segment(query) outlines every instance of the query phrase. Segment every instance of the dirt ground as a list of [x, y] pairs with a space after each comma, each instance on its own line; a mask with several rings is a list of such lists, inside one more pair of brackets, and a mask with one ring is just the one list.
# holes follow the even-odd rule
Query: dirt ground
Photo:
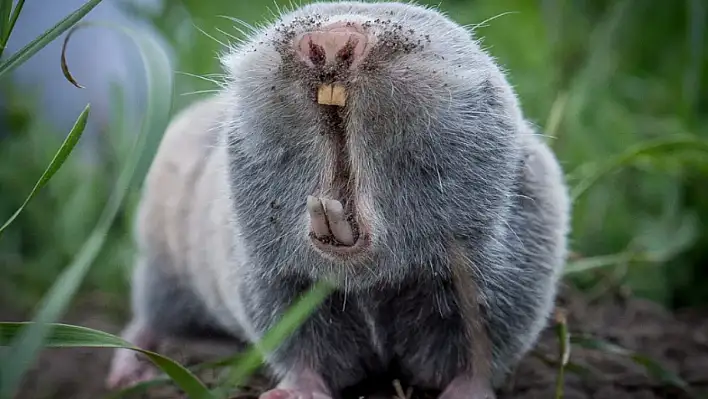
[[[692, 387], [697, 397], [708, 397], [708, 311], [688, 311], [672, 314], [649, 302], [636, 299], [613, 298], [590, 304], [566, 288], [558, 301], [558, 306], [567, 312], [569, 330], [574, 333], [588, 333], [648, 356], [660, 362], [663, 367], [678, 375]], [[628, 398], [690, 398], [682, 390], [663, 383], [659, 379], [649, 376], [644, 368], [625, 357], [573, 346], [570, 361], [593, 371], [589, 376], [566, 370], [564, 397], [569, 399]], [[23, 399], [94, 399], [104, 397], [103, 380], [107, 371], [111, 354], [110, 349], [49, 349], [42, 354], [35, 368], [27, 375], [23, 386], [17, 397]], [[534, 352], [525, 358], [506, 386], [498, 394], [499, 399], [514, 398], [554, 398], [557, 369], [539, 358], [556, 359], [558, 342], [552, 325], [544, 334]], [[191, 363], [231, 355], [234, 349], [222, 345], [171, 343], [163, 351], [179, 361]], [[64, 321], [116, 333], [120, 330], [120, 324], [109, 320], [100, 307], [80, 305]], [[392, 397], [395, 393], [391, 379], [384, 377], [385, 382], [367, 382], [346, 392], [344, 396], [354, 398]], [[263, 375], [253, 378], [247, 391], [237, 394], [233, 398], [246, 399], [257, 398], [258, 393], [272, 385]], [[149, 394], [135, 397], [156, 399], [185, 397], [175, 389], [168, 386], [152, 388]], [[413, 398], [435, 398], [435, 393], [413, 390]], [[2, 320], [22, 321], [21, 315], [4, 312]], [[198, 374], [207, 381], [215, 376], [214, 370]]]

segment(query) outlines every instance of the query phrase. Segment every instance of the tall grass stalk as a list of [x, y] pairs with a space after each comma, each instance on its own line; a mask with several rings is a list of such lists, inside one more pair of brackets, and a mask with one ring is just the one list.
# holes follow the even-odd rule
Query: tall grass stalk
[[[71, 14], [66, 17], [54, 26], [43, 33], [28, 44], [5, 61], [0, 64], [0, 78], [13, 70], [22, 64], [47, 45], [76, 24], [103, 0], [90, 0]], [[14, 16], [15, 22], [19, 16], [19, 11], [17, 11], [18, 16]], [[8, 31], [8, 39], [10, 33]], [[11, 23], [14, 27], [14, 22]]]
[[[13, 340], [0, 365], [0, 398], [11, 398], [18, 386], [22, 376], [32, 363], [47, 336], [49, 326], [63, 314], [104, 243], [109, 229], [118, 212], [135, 176], [135, 170], [142, 164], [146, 162], [145, 155], [154, 154], [154, 148], [146, 148], [146, 145], [154, 147], [167, 125], [171, 109], [173, 88], [172, 81], [172, 70], [168, 57], [164, 50], [154, 39], [125, 28], [117, 27], [131, 37], [139, 47], [147, 76], [148, 94], [148, 103], [141, 133], [136, 139], [135, 146], [127, 165], [123, 169], [113, 192], [94, 230], [71, 264], [67, 266], [40, 303], [33, 323], [26, 326]], [[89, 2], [19, 52], [20, 56], [14, 56], [0, 67], [5, 73], [21, 63], [64, 31], [72, 26], [75, 30], [78, 20], [101, 0]], [[64, 159], [69, 155], [70, 151], [63, 152]]]
[[26, 0], [19, 0], [17, 5], [12, 9], [12, 0], [0, 0], [0, 12], [1, 16], [0, 29], [0, 59], [3, 54], [11, 34]]
[[86, 126], [90, 108], [90, 105], [87, 105], [78, 118], [69, 134], [54, 157], [45, 171], [39, 179], [21, 206], [17, 210], [0, 228], [0, 239], [5, 229], [15, 220], [41, 188], [45, 185], [58, 170], [71, 153], [78, 142]]

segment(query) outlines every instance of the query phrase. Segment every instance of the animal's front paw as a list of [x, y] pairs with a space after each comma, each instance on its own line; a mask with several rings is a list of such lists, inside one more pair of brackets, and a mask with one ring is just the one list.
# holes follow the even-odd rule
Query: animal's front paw
[[496, 394], [489, 383], [477, 377], [473, 377], [469, 378], [465, 376], [459, 376], [452, 381], [437, 399], [496, 399]]
[[[141, 382], [155, 378], [158, 374], [157, 370], [147, 358], [135, 351], [122, 348], [120, 348], [115, 351], [108, 376], [105, 382], [106, 387], [111, 390], [126, 388]], [[122, 334], [123, 339], [140, 348], [148, 350], [156, 350], [159, 341], [150, 328], [146, 325], [134, 319], [125, 329]]]
[[293, 389], [285, 389], [278, 388], [267, 391], [260, 395], [259, 399], [333, 399], [328, 395], [320, 392], [314, 391], [309, 391]]
[[492, 390], [484, 389], [482, 390], [476, 390], [464, 391], [460, 390], [452, 391], [446, 391], [441, 394], [437, 399], [497, 399], [495, 394]]
[[127, 349], [117, 349], [114, 357], [109, 374], [106, 380], [106, 386], [110, 389], [121, 389], [155, 378], [158, 373], [154, 366], [146, 359], [140, 357], [138, 353]]

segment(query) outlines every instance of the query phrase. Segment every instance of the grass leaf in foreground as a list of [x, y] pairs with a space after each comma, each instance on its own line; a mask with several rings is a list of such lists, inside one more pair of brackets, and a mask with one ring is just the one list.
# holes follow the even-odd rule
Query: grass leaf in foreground
[[9, 34], [9, 28], [11, 16], [12, 6], [12, 0], [0, 0], [0, 57], [2, 54], [2, 50], [4, 50]]
[[559, 347], [558, 372], [556, 383], [555, 395], [555, 399], [563, 399], [563, 390], [565, 382], [564, 378], [565, 376], [565, 369], [569, 361], [571, 348], [570, 341], [570, 334], [567, 327], [567, 320], [564, 312], [558, 309], [555, 315], [556, 323], [556, 332], [558, 337]]
[[36, 194], [50, 179], [60, 168], [74, 148], [81, 136], [86, 126], [90, 108], [90, 105], [87, 105], [79, 116], [67, 137], [44, 172], [35, 185], [21, 206], [17, 210], [0, 228], [0, 238], [3, 232], [18, 216], [30, 201]]
[[626, 251], [615, 254], [593, 256], [570, 261], [566, 265], [563, 271], [563, 275], [577, 274], [613, 266], [627, 261], [642, 259], [639, 254], [635, 254], [634, 252]]
[[293, 305], [286, 311], [279, 322], [266, 333], [257, 345], [250, 347], [246, 353], [234, 364], [233, 368], [229, 373], [226, 383], [221, 385], [224, 390], [241, 385], [247, 377], [251, 375], [262, 363], [262, 353], [272, 352], [309, 317], [310, 313], [316, 309], [326, 298], [332, 292], [333, 288], [329, 283], [321, 281], [312, 287], [312, 289], [304, 295]]
[[[321, 281], [309, 292], [289, 308], [281, 320], [266, 334], [258, 345], [250, 347], [245, 353], [227, 357], [210, 362], [206, 362], [195, 366], [191, 370], [216, 369], [231, 366], [226, 382], [216, 389], [216, 396], [222, 396], [230, 387], [239, 386], [262, 364], [261, 352], [268, 352], [273, 350], [305, 320], [310, 314], [331, 292], [333, 287]], [[130, 394], [142, 392], [151, 387], [170, 382], [164, 377], [158, 377], [151, 380], [142, 382], [136, 385], [112, 393], [107, 396], [108, 399], [116, 399]]]
[[571, 343], [587, 349], [597, 350], [609, 354], [627, 357], [634, 361], [637, 364], [641, 366], [654, 378], [681, 389], [691, 397], [695, 397], [695, 393], [691, 389], [687, 382], [674, 373], [664, 368], [657, 362], [646, 356], [601, 339], [585, 335], [575, 335], [571, 337]]
[[682, 135], [672, 137], [656, 139], [643, 142], [630, 148], [624, 152], [598, 164], [592, 164], [583, 166], [579, 172], [571, 174], [574, 178], [580, 178], [580, 182], [573, 187], [572, 192], [572, 200], [575, 201], [586, 192], [603, 177], [633, 162], [639, 158], [648, 155], [652, 155], [657, 156], [669, 154], [673, 156], [675, 151], [700, 151], [708, 154], [708, 140]]
[[76, 29], [71, 29], [67, 34], [63, 42], [62, 47], [60, 64], [62, 71], [66, 79], [76, 87], [81, 89], [85, 87], [77, 82], [69, 70], [68, 65], [66, 59], [66, 49], [70, 39], [73, 33], [76, 32]]
[[[111, 392], [104, 398], [109, 399], [118, 399], [133, 394], [141, 393], [152, 387], [168, 384], [172, 381], [168, 376], [161, 375], [149, 380], [143, 381], [132, 386]], [[194, 372], [224, 368], [235, 364], [242, 356], [240, 353], [235, 355], [227, 356], [216, 360], [200, 363], [187, 368], [189, 370], [194, 373]]]
[[79, 22], [83, 17], [99, 4], [103, 0], [90, 0], [81, 7], [66, 17], [54, 26], [46, 31], [6, 60], [0, 64], [0, 77], [13, 70], [31, 57], [63, 33]]
[[[19, 0], [17, 4], [12, 11], [12, 13], [9, 19], [7, 28], [4, 31], [2, 46], [2, 50], [4, 50], [6, 46], [10, 36], [19, 17], [20, 12], [21, 12], [25, 2], [25, 0]], [[7, 0], [7, 2], [12, 3], [12, 0]], [[1, 51], [0, 55], [2, 55]]]
[[[582, 378], [590, 378], [601, 373], [600, 371], [593, 369], [581, 364], [575, 363], [569, 360], [565, 366], [565, 370], [573, 373]], [[551, 358], [538, 350], [531, 350], [530, 355], [539, 360], [549, 367], [556, 368], [560, 367], [560, 366], [557, 360]]]
[[[191, 399], [214, 399], [209, 390], [187, 369], [170, 359], [159, 354], [136, 347], [117, 336], [104, 332], [88, 328], [58, 323], [53, 323], [46, 326], [50, 329], [44, 343], [45, 347], [63, 348], [80, 347], [125, 348], [143, 353], [156, 365], [176, 382], [178, 386], [188, 394]], [[0, 322], [0, 346], [6, 345], [27, 325], [33, 323], [18, 323]]]
[[[33, 323], [26, 325], [15, 337], [0, 366], [0, 398], [10, 398], [20, 383], [22, 376], [32, 363], [43, 344], [43, 339], [47, 336], [49, 325], [61, 316], [77, 291], [90, 267], [100, 251], [108, 235], [109, 230], [122, 205], [123, 200], [136, 179], [135, 172], [147, 159], [146, 154], [152, 155], [156, 146], [169, 121], [173, 95], [172, 72], [169, 59], [163, 48], [154, 39], [139, 34], [129, 29], [116, 26], [133, 39], [138, 46], [147, 76], [147, 88], [148, 98], [145, 117], [141, 131], [137, 138], [127, 163], [121, 172], [114, 189], [93, 231], [70, 265], [65, 268], [41, 302]], [[77, 25], [75, 28], [88, 25]]]

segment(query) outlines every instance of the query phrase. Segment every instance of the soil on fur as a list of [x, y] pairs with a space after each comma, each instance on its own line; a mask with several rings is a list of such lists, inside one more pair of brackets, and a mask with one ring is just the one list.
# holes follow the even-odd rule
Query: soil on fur
[[[567, 313], [569, 330], [573, 333], [590, 333], [605, 340], [646, 355], [657, 361], [666, 369], [677, 374], [690, 385], [698, 397], [708, 397], [708, 311], [684, 311], [673, 314], [650, 302], [638, 299], [614, 298], [589, 303], [580, 295], [565, 289], [558, 301], [558, 306]], [[566, 371], [564, 397], [569, 399], [626, 398], [690, 398], [682, 390], [671, 386], [648, 374], [645, 369], [625, 357], [573, 346], [570, 361], [593, 371], [590, 375], [581, 376], [573, 371]], [[110, 349], [93, 349], [48, 349], [43, 352], [35, 366], [26, 376], [17, 398], [28, 399], [95, 399], [107, 396], [103, 384], [112, 353]], [[538, 354], [549, 359], [557, 359], [558, 343], [554, 327], [550, 324], [532, 353], [526, 357], [498, 395], [498, 399], [515, 398], [554, 398], [557, 370], [553, 365], [540, 359]], [[167, 343], [162, 352], [186, 365], [233, 355], [240, 348], [220, 343], [175, 342]], [[110, 320], [101, 306], [77, 304], [63, 321], [119, 334], [122, 325], [120, 321]], [[396, 393], [393, 383], [394, 377], [382, 376], [381, 381], [368, 381], [345, 392], [345, 398], [392, 398]], [[233, 394], [232, 398], [255, 399], [259, 393], [273, 386], [273, 382], [261, 374], [252, 377], [246, 389]], [[149, 392], [128, 396], [153, 399], [187, 398], [171, 385], [150, 388]], [[26, 316], [2, 308], [2, 321], [22, 321]], [[411, 399], [435, 398], [436, 393], [417, 390], [413, 386]], [[215, 380], [218, 372], [212, 370], [196, 373], [207, 384]], [[410, 387], [402, 386], [404, 393]]]

